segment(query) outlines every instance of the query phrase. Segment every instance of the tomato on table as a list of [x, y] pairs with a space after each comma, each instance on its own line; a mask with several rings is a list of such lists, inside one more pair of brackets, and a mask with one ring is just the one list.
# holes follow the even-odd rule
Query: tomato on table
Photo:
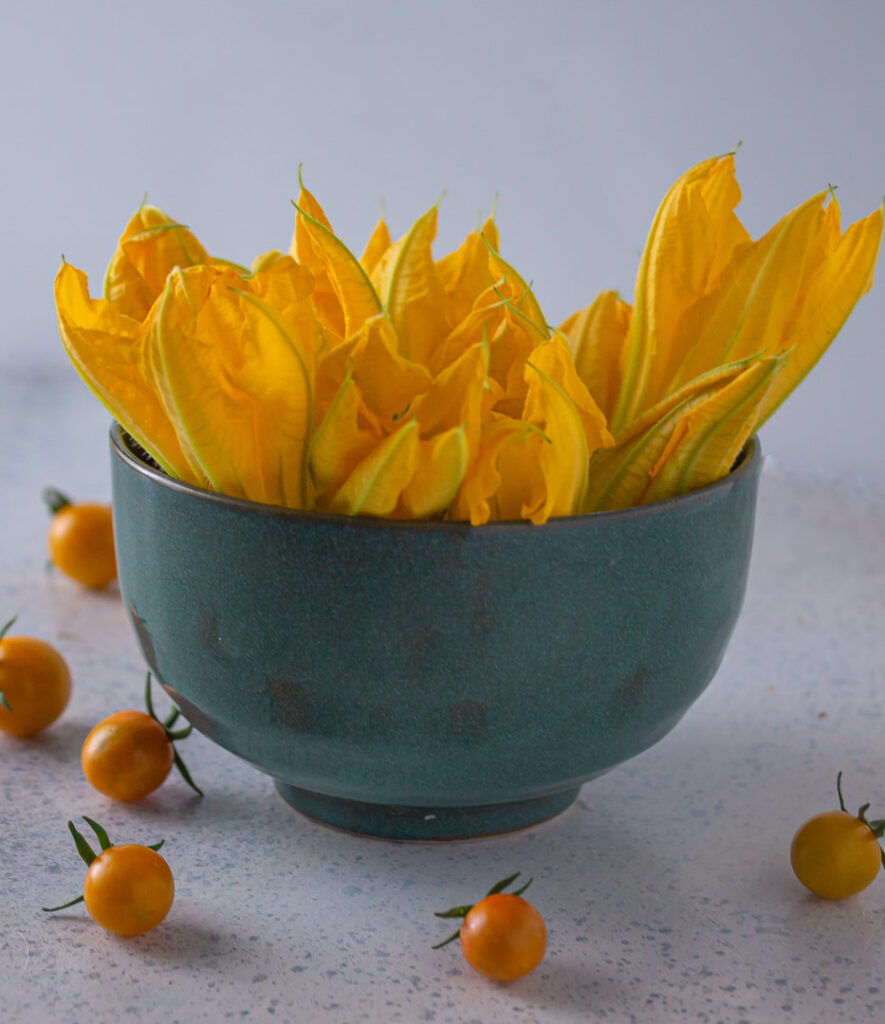
[[137, 844], [126, 844], [105, 849], [89, 866], [84, 880], [83, 897], [88, 914], [102, 927], [121, 936], [139, 935], [155, 927], [165, 918], [172, 905], [174, 896], [174, 880], [168, 864], [160, 854], [150, 847]]
[[45, 728], [57, 719], [68, 703], [71, 692], [71, 674], [64, 659], [56, 649], [44, 641], [29, 636], [9, 635], [8, 631], [16, 621], [14, 617], [0, 628], [0, 731], [19, 737], [31, 736]]
[[94, 589], [102, 589], [117, 576], [111, 505], [92, 502], [74, 502], [57, 490], [45, 489], [43, 496], [52, 516], [47, 535], [47, 544], [50, 560], [61, 572], [85, 586]]
[[510, 981], [528, 974], [540, 963], [546, 949], [547, 933], [543, 919], [536, 909], [519, 895], [498, 893], [486, 897], [471, 908], [464, 920], [459, 933], [461, 949], [465, 960], [479, 973], [496, 981]]
[[128, 937], [139, 935], [155, 927], [166, 917], [174, 900], [174, 881], [170, 868], [158, 851], [163, 846], [163, 841], [153, 845], [128, 844], [117, 846], [111, 843], [105, 830], [96, 822], [84, 815], [85, 820], [98, 838], [101, 850], [97, 855], [70, 820], [68, 826], [78, 851], [87, 866], [82, 895], [59, 906], [41, 908], [50, 913], [83, 902], [89, 914], [100, 926], [118, 935]]
[[531, 883], [531, 879], [515, 892], [507, 893], [501, 891], [518, 878], [519, 872], [495, 883], [486, 896], [474, 905], [457, 906], [435, 915], [442, 918], [464, 918], [460, 929], [433, 948], [439, 948], [456, 939], [460, 940], [462, 954], [469, 965], [479, 973], [493, 980], [505, 982], [514, 980], [529, 973], [537, 967], [545, 954], [547, 942], [547, 930], [541, 914], [521, 896]]
[[885, 860], [878, 840], [885, 832], [885, 820], [869, 821], [865, 814], [870, 805], [866, 804], [854, 815], [847, 811], [842, 794], [840, 772], [836, 778], [840, 809], [826, 811], [812, 817], [797, 830], [792, 842], [790, 852], [791, 865], [799, 881], [814, 894], [827, 899], [843, 899], [859, 893], [873, 882]]
[[145, 687], [146, 712], [132, 709], [115, 712], [95, 725], [86, 737], [81, 750], [81, 766], [87, 780], [96, 790], [113, 799], [129, 802], [139, 800], [155, 790], [165, 781], [173, 765], [177, 766], [186, 783], [201, 796], [203, 792], [196, 786], [175, 747], [175, 742], [187, 737], [192, 730], [191, 724], [177, 731], [172, 728], [181, 713], [175, 707], [163, 723], [156, 717], [151, 698], [151, 676], [148, 672]]

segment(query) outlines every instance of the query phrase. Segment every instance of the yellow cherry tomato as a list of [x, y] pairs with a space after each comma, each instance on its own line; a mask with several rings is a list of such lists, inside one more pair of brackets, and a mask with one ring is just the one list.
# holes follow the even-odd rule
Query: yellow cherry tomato
[[166, 917], [172, 905], [174, 896], [174, 880], [169, 866], [160, 854], [146, 846], [134, 844], [109, 847], [94, 859], [88, 868], [84, 882], [83, 897], [88, 914], [103, 928], [121, 936], [139, 935], [155, 927]]
[[858, 893], [871, 884], [880, 870], [882, 853], [875, 834], [868, 824], [847, 811], [831, 810], [812, 817], [799, 828], [791, 844], [790, 857], [793, 870], [800, 882], [816, 895], [829, 899], [842, 899]]
[[507, 893], [498, 893], [486, 897], [473, 906], [464, 919], [460, 931], [460, 943], [463, 956], [470, 966], [479, 973], [496, 981], [512, 981], [527, 974], [538, 966], [546, 950], [547, 932], [543, 919], [536, 909], [520, 896]]
[[27, 636], [7, 635], [14, 619], [0, 629], [0, 731], [19, 737], [30, 736], [45, 728], [57, 719], [68, 703], [71, 691], [71, 675], [66, 662], [55, 648], [41, 640]]
[[160, 786], [169, 774], [174, 761], [174, 747], [161, 723], [144, 712], [136, 710], [122, 710], [109, 716], [94, 726], [87, 736], [81, 751], [81, 765], [87, 781], [102, 794], [121, 801], [139, 800]]
[[854, 895], [869, 886], [876, 877], [885, 857], [878, 841], [885, 831], [885, 820], [869, 821], [865, 815], [870, 804], [863, 805], [855, 816], [846, 810], [841, 786], [842, 772], [837, 774], [837, 791], [840, 809], [825, 811], [809, 819], [795, 832], [790, 851], [791, 864], [797, 879], [814, 894], [826, 899], [842, 899]]
[[71, 820], [67, 824], [80, 856], [87, 865], [82, 894], [62, 905], [42, 908], [48, 912], [62, 910], [82, 902], [93, 920], [107, 930], [122, 936], [135, 936], [150, 930], [163, 920], [171, 907], [174, 897], [174, 882], [170, 868], [158, 851], [164, 841], [151, 846], [137, 844], [113, 845], [102, 825], [85, 816], [85, 820], [99, 840], [101, 851], [98, 856]]
[[47, 490], [43, 495], [53, 515], [47, 534], [47, 544], [50, 560], [61, 572], [83, 585], [93, 589], [102, 589], [117, 576], [111, 506], [104, 504], [88, 502], [74, 503], [57, 491]]
[[531, 879], [514, 892], [502, 892], [520, 876], [518, 872], [498, 881], [481, 900], [473, 905], [460, 905], [436, 914], [439, 918], [463, 918], [460, 929], [432, 948], [438, 949], [459, 938], [462, 954], [470, 966], [479, 973], [491, 979], [504, 982], [514, 980], [527, 974], [536, 968], [546, 952], [547, 930], [542, 917], [534, 907], [520, 896], [531, 883]]
[[132, 709], [115, 712], [95, 725], [88, 734], [81, 749], [81, 767], [88, 782], [100, 793], [120, 801], [137, 801], [163, 784], [174, 763], [187, 784], [198, 794], [203, 794], [191, 777], [175, 746], [175, 742], [186, 738], [193, 729], [189, 725], [174, 731], [172, 727], [180, 717], [180, 711], [175, 707], [163, 723], [155, 715], [151, 695], [151, 675], [147, 672], [144, 695], [147, 712]]

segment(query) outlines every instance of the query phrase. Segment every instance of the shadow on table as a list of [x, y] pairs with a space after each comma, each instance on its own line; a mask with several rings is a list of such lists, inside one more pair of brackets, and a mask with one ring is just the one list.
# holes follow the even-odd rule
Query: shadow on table
[[72, 762], [79, 766], [80, 752], [84, 740], [94, 723], [90, 723], [74, 718], [65, 717], [54, 723], [43, 731], [33, 736], [21, 739], [3, 737], [6, 742], [20, 746], [21, 750], [32, 754], [40, 759], [48, 759], [68, 767]]

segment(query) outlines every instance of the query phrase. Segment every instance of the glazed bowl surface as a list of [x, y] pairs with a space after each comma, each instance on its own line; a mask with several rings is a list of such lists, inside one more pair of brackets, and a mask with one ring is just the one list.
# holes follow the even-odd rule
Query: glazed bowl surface
[[271, 776], [287, 802], [316, 819], [353, 831], [394, 838], [440, 839], [482, 835], [533, 824], [568, 807], [584, 782], [643, 751], [670, 731], [715, 675], [741, 609], [750, 560], [761, 452], [754, 440], [728, 478], [679, 498], [628, 510], [554, 519], [545, 524], [406, 522], [307, 513], [262, 505], [201, 490], [170, 479], [148, 462], [116, 424], [111, 432], [114, 523], [120, 586], [133, 627], [151, 671], [198, 730]]

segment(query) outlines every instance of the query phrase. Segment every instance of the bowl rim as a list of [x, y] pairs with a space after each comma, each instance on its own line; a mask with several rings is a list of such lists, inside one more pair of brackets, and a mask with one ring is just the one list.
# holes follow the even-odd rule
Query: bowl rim
[[728, 491], [744, 478], [757, 476], [761, 470], [763, 456], [760, 441], [755, 435], [748, 439], [734, 467], [727, 475], [712, 483], [680, 495], [644, 505], [565, 516], [552, 517], [539, 527], [528, 520], [497, 520], [476, 526], [466, 521], [411, 520], [340, 514], [298, 509], [253, 501], [198, 487], [170, 477], [161, 469], [151, 466], [133, 450], [127, 439], [140, 447], [140, 443], [120, 424], [114, 420], [109, 431], [113, 455], [127, 466], [160, 486], [193, 498], [252, 515], [320, 524], [337, 524], [360, 528], [453, 533], [507, 533], [516, 531], [562, 529], [598, 522], [610, 523], [625, 520], [636, 520], [665, 514], [676, 509], [707, 503], [724, 491]]

